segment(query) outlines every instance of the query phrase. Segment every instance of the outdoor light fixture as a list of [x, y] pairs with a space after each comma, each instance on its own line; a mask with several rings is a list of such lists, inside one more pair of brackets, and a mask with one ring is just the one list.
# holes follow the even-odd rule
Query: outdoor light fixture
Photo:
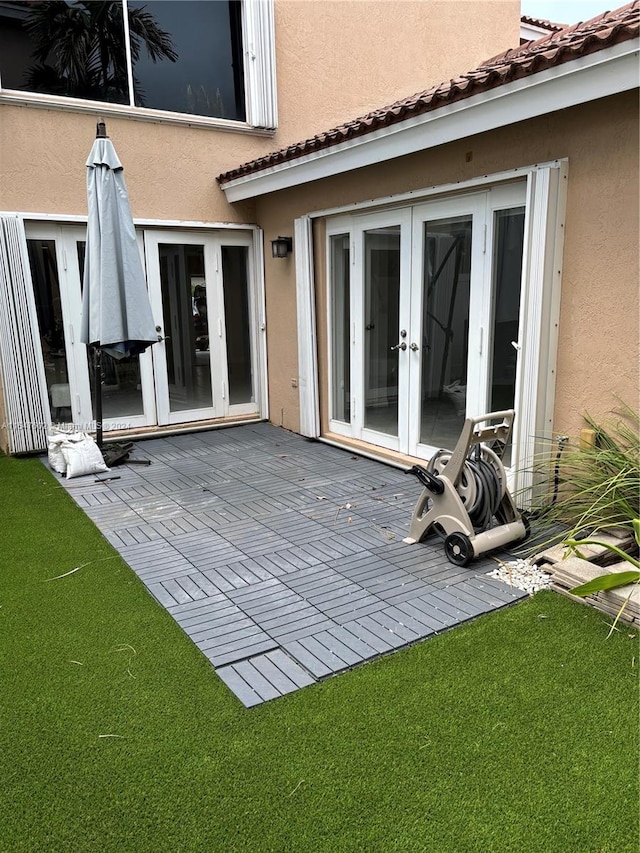
[[292, 251], [292, 238], [279, 236], [276, 240], [271, 241], [272, 249], [272, 258], [286, 258]]

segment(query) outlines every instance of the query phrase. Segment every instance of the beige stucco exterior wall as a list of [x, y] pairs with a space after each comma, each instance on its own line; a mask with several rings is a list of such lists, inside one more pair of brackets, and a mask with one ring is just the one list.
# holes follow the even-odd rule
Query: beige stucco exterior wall
[[481, 62], [502, 51], [519, 44], [520, 6], [511, 0], [338, 0], [287, 0], [276, 3], [277, 67], [281, 119], [280, 133], [286, 141], [299, 140], [332, 127], [477, 67]]
[[[559, 433], [577, 434], [584, 411], [600, 417], [616, 406], [616, 394], [634, 406], [638, 405], [639, 356], [638, 279], [638, 92], [631, 92], [413, 155], [257, 199], [257, 216], [267, 239], [292, 232], [294, 218], [309, 212], [421, 188], [454, 182], [560, 158], [568, 158], [569, 170], [554, 427]], [[295, 431], [299, 425], [297, 390], [290, 385], [297, 372], [294, 262], [271, 262], [266, 269], [271, 406], [273, 412], [285, 412], [283, 424]], [[318, 287], [324, 287], [324, 276], [319, 270]], [[321, 373], [321, 389], [326, 390], [326, 377]]]
[[[215, 182], [216, 176], [245, 162], [419, 90], [471, 68], [492, 55], [518, 43], [519, 0], [404, 0], [400, 5], [392, 0], [275, 0], [276, 57], [280, 127], [274, 135], [258, 135], [156, 121], [144, 121], [133, 115], [106, 115], [108, 131], [123, 162], [135, 218], [215, 222], [254, 222], [253, 204], [229, 206]], [[3, 104], [0, 96], [0, 210], [75, 215], [86, 214], [84, 164], [95, 133], [95, 125], [100, 109], [90, 113]]]

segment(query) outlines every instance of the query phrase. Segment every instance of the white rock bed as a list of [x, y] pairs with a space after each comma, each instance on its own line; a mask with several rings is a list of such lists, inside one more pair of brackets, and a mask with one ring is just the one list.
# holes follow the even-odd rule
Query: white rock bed
[[518, 559], [502, 563], [495, 569], [487, 573], [489, 577], [496, 578], [511, 586], [527, 592], [532, 595], [537, 591], [551, 588], [551, 575], [530, 563], [527, 559]]

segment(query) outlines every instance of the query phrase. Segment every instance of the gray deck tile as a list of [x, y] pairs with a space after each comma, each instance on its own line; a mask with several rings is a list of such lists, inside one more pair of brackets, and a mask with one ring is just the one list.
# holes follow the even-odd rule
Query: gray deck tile
[[347, 666], [352, 666], [362, 662], [364, 659], [361, 655], [354, 651], [352, 647], [346, 644], [329, 631], [324, 631], [314, 635], [314, 639], [340, 658]]
[[282, 644], [282, 649], [301, 665], [317, 679], [323, 678], [333, 673], [333, 670], [304, 646], [301, 641], [295, 640]]
[[193, 641], [204, 651], [215, 650], [221, 653], [233, 649], [242, 648], [269, 639], [265, 633], [251, 620], [245, 617], [244, 620], [236, 622], [231, 625], [223, 625], [203, 631], [188, 632]]
[[235, 671], [246, 681], [249, 686], [265, 700], [272, 699], [283, 694], [276, 688], [252, 665], [251, 661], [243, 661], [234, 665]]
[[262, 696], [234, 669], [233, 665], [228, 665], [216, 669], [217, 674], [230, 690], [247, 708], [261, 704], [264, 700]]
[[178, 603], [178, 602], [166, 589], [161, 583], [155, 583], [147, 585], [147, 587], [154, 596], [164, 607], [168, 608]]
[[283, 645], [294, 640], [301, 640], [315, 635], [317, 632], [327, 630], [335, 626], [336, 622], [319, 613], [306, 618], [270, 629], [268, 633], [278, 640], [279, 644]]
[[387, 610], [375, 612], [368, 617], [372, 622], [375, 622], [395, 635], [406, 642], [412, 642], [423, 636], [423, 632], [412, 630], [406, 623], [395, 616]]
[[401, 610], [398, 607], [392, 606], [381, 612], [391, 617], [396, 621], [410, 629], [419, 636], [423, 638], [433, 633], [433, 630], [429, 624], [414, 616], [409, 615], [408, 613]]
[[376, 649], [355, 635], [342, 625], [329, 629], [327, 633], [338, 639], [346, 646], [357, 654], [360, 660], [364, 661], [378, 656]]
[[412, 600], [411, 604], [418, 609], [421, 609], [427, 615], [431, 616], [442, 623], [444, 627], [449, 627], [455, 624], [458, 620], [448, 612], [448, 608], [445, 610], [441, 600], [436, 598], [431, 592]]
[[307, 670], [302, 667], [280, 649], [277, 649], [264, 655], [264, 657], [269, 660], [283, 672], [298, 688], [310, 685], [316, 681]]
[[204, 575], [201, 572], [197, 571], [187, 576], [204, 594], [207, 598], [216, 594], [220, 592], [211, 581]]
[[250, 664], [282, 695], [292, 692], [298, 689], [298, 684], [290, 679], [268, 656], [268, 654], [263, 654], [251, 658]]
[[325, 665], [328, 670], [333, 673], [349, 668], [349, 664], [332, 650], [320, 642], [316, 636], [304, 638], [300, 640], [300, 645]]
[[485, 575], [477, 575], [471, 580], [472, 585], [484, 589], [490, 590], [493, 595], [503, 595], [503, 600], [507, 603], [511, 603], [521, 598], [525, 598], [529, 595], [525, 591], [519, 590], [495, 578], [488, 577]]
[[498, 595], [486, 585], [473, 583], [473, 577], [454, 585], [454, 589], [459, 589], [473, 595], [476, 599], [486, 602], [488, 606], [494, 608], [502, 606], [514, 600], [510, 598], [506, 600], [503, 594]]
[[263, 634], [254, 634], [241, 640], [223, 645], [219, 645], [209, 648], [201, 650], [212, 663], [216, 667], [232, 663], [246, 661], [253, 656], [277, 648], [277, 643]]
[[227, 601], [213, 605], [209, 603], [211, 599], [205, 600], [196, 600], [191, 603], [195, 605], [205, 605], [201, 607], [184, 609], [185, 605], [180, 605], [176, 608], [172, 608], [171, 612], [175, 619], [183, 628], [190, 635], [225, 624], [231, 626], [238, 624], [248, 618], [240, 609], [232, 605]]
[[374, 634], [394, 648], [398, 648], [405, 645], [405, 641], [397, 633], [387, 626], [382, 625], [372, 616], [363, 617], [357, 620], [358, 624], [370, 631], [370, 633]]
[[453, 607], [458, 611], [466, 614], [470, 617], [480, 615], [486, 612], [486, 605], [481, 605], [478, 603], [470, 603], [454, 593], [450, 593], [448, 589], [442, 589], [434, 588], [432, 592], [433, 597], [439, 599]]
[[261, 624], [275, 626], [303, 618], [307, 615], [316, 615], [318, 611], [293, 593], [286, 595], [276, 592], [274, 595], [262, 600], [258, 603], [243, 603], [243, 608], [255, 618], [260, 620]]
[[385, 639], [383, 640], [377, 633], [373, 632], [358, 618], [342, 624], [345, 629], [374, 649], [380, 654], [391, 651], [394, 648], [392, 644]]
[[178, 618], [177, 620], [186, 633], [195, 640], [204, 639], [222, 627], [222, 633], [230, 633], [238, 627], [246, 627], [253, 621], [237, 608], [230, 607], [211, 613], [194, 615], [189, 618]]
[[402, 612], [431, 628], [432, 632], [437, 633], [446, 629], [447, 625], [435, 612], [433, 607], [429, 607], [417, 599], [412, 602], [404, 602], [394, 606]]
[[187, 618], [194, 613], [208, 612], [212, 612], [223, 607], [233, 606], [224, 594], [219, 593], [209, 597], [204, 601], [200, 601], [178, 607], [172, 610], [172, 615], [177, 619], [183, 616]]
[[175, 579], [175, 581], [189, 596], [193, 600], [199, 600], [207, 597], [207, 593], [192, 579], [192, 576], [181, 576]]
[[193, 597], [186, 592], [177, 582], [176, 580], [170, 579], [172, 580], [163, 581], [162, 585], [169, 594], [174, 598], [177, 603], [181, 604], [193, 600]]
[[276, 578], [271, 578], [232, 592], [229, 596], [230, 599], [242, 606], [246, 603], [257, 602], [266, 597], [271, 597], [275, 594], [286, 593], [292, 592]]

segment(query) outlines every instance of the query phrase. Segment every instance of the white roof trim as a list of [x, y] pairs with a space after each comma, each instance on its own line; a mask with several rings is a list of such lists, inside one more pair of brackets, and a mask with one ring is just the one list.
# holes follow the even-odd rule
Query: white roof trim
[[554, 28], [546, 28], [542, 26], [521, 21], [520, 28], [520, 38], [529, 41], [534, 41], [558, 31]]
[[638, 41], [631, 40], [498, 87], [494, 89], [321, 150], [221, 184], [228, 201], [235, 202], [306, 183], [445, 144], [460, 139], [638, 87]]

